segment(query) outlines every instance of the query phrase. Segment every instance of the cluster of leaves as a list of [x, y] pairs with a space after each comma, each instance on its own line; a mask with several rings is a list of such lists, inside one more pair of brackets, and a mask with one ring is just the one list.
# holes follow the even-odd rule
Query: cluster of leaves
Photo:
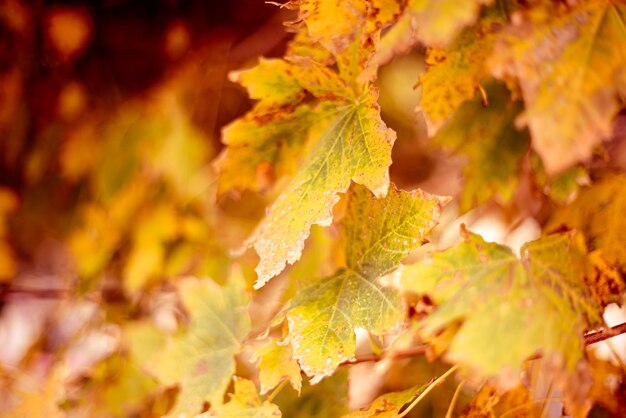
[[[615, 400], [626, 372], [598, 359], [587, 347], [586, 334], [605, 328], [603, 314], [607, 305], [622, 302], [626, 269], [626, 178], [618, 123], [626, 91], [626, 4], [620, 0], [547, 1], [473, 0], [464, 2], [427, 0], [295, 0], [283, 5], [296, 17], [285, 25], [294, 33], [281, 58], [260, 58], [255, 66], [228, 74], [255, 101], [251, 109], [221, 129], [222, 150], [215, 149], [191, 113], [212, 86], [196, 87], [207, 68], [194, 60], [144, 98], [129, 99], [112, 113], [85, 110], [79, 119], [74, 109], [85, 93], [75, 83], [63, 87], [59, 123], [42, 129], [31, 150], [21, 152], [27, 186], [0, 188], [0, 277], [14, 293], [28, 284], [36, 269], [18, 266], [18, 257], [32, 242], [32, 224], [53, 223], [70, 271], [51, 271], [59, 290], [70, 293], [73, 308], [45, 307], [44, 316], [55, 308], [54, 318], [40, 321], [53, 329], [31, 340], [13, 364], [1, 351], [6, 417], [54, 416], [357, 417], [418, 416], [421, 401], [455, 371], [465, 378], [443, 409], [466, 416], [541, 415], [550, 399], [536, 382], [546, 379], [569, 415], [583, 417], [594, 407], [619, 416], [625, 406]], [[418, 113], [427, 126], [428, 146], [463, 157], [461, 192], [451, 197], [438, 196], [439, 190], [400, 190], [389, 178], [396, 133], [384, 122], [378, 100], [377, 71], [397, 55], [412, 51], [423, 55], [425, 70], [415, 76], [420, 94]], [[490, 205], [503, 208], [515, 219], [533, 218], [542, 228], [541, 236], [515, 251], [461, 227], [459, 244], [440, 249], [435, 226], [447, 222], [444, 211], [458, 215]], [[408, 354], [451, 367], [420, 375], [420, 381], [405, 380], [358, 410], [348, 410], [345, 369], [351, 364], [377, 360], [382, 367], [424, 371], [415, 361], [401, 363]], [[75, 353], [89, 346], [89, 334], [113, 340], [112, 346], [85, 363]], [[23, 29], [14, 18], [26, 7], [11, 0], [0, 11], [18, 35]], [[19, 137], [16, 118], [1, 115], [0, 131]], [[67, 60], [75, 51], [68, 45], [58, 53]], [[217, 60], [221, 53], [214, 45], [206, 54]], [[4, 166], [16, 165], [7, 151]], [[3, 308], [5, 313], [19, 303], [19, 298]]]

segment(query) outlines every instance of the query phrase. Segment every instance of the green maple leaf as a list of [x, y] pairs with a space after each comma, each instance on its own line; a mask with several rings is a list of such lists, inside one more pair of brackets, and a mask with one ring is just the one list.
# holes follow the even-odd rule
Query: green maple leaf
[[248, 302], [244, 289], [243, 279], [233, 275], [224, 289], [210, 280], [188, 279], [180, 283], [180, 293], [183, 304], [189, 313], [191, 319], [188, 327], [173, 338], [163, 350], [155, 355], [149, 365], [149, 370], [165, 385], [179, 385], [180, 389], [174, 406], [168, 416], [190, 416], [200, 411], [203, 402], [208, 401], [213, 406], [221, 404], [224, 393], [235, 370], [234, 356], [240, 349], [242, 341], [250, 329], [249, 319], [244, 309]]
[[465, 156], [467, 161], [463, 168], [463, 174], [465, 181], [460, 202], [461, 211], [466, 211], [497, 196], [506, 203], [511, 199], [518, 183], [521, 160], [528, 148], [527, 134], [516, 129], [514, 121], [521, 108], [520, 102], [511, 102], [507, 89], [500, 85], [489, 85], [486, 90], [491, 104], [485, 108], [479, 98], [465, 103], [455, 112], [453, 117], [437, 134], [433, 139], [436, 144]]
[[240, 378], [235, 378], [234, 383], [234, 393], [229, 395], [230, 397], [229, 401], [222, 405], [215, 407], [211, 411], [201, 414], [196, 418], [207, 418], [211, 417], [228, 418], [272, 418], [281, 417], [281, 413], [276, 405], [268, 401], [262, 401], [259, 396], [253, 382], [249, 380]]
[[354, 358], [356, 341], [354, 330], [359, 327], [379, 335], [391, 330], [403, 316], [400, 295], [396, 290], [384, 287], [378, 282], [378, 278], [395, 270], [410, 251], [422, 244], [425, 236], [436, 223], [442, 206], [442, 199], [417, 190], [411, 193], [398, 191], [393, 187], [385, 198], [377, 199], [363, 186], [355, 186], [350, 193], [344, 227], [346, 265], [332, 276], [319, 280], [310, 281], [306, 286], [299, 288], [287, 314], [289, 329], [287, 339], [293, 346], [294, 356], [299, 362], [302, 369], [316, 381], [332, 373], [340, 362]]
[[527, 123], [533, 138], [533, 147], [542, 158], [548, 173], [553, 174], [562, 171], [578, 161], [589, 159], [593, 150], [610, 132], [613, 117], [619, 109], [618, 96], [626, 94], [626, 32], [625, 28], [626, 7], [623, 3], [606, 0], [577, 2], [572, 8], [555, 2], [551, 7], [534, 9], [500, 41], [491, 60], [492, 72], [499, 77], [514, 77], [519, 80], [526, 108], [523, 120]]
[[519, 370], [523, 361], [538, 351], [559, 356], [570, 371], [583, 356], [583, 332], [587, 327], [601, 322], [601, 312], [584, 280], [590, 267], [581, 235], [566, 233], [545, 236], [522, 247], [522, 260], [518, 259], [509, 248], [498, 244], [485, 242], [480, 236], [465, 231], [463, 242], [406, 269], [401, 280], [405, 289], [430, 295], [438, 306], [433, 313], [418, 323], [421, 334], [426, 339], [433, 338], [444, 327], [461, 322], [447, 350], [447, 356], [451, 361], [465, 365], [482, 374], [493, 375]]

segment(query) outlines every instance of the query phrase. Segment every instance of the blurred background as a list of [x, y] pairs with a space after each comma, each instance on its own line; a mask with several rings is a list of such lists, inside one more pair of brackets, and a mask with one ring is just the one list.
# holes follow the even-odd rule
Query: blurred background
[[[199, 0], [139, 1], [135, 0], [45, 1], [0, 0], [0, 416], [41, 416], [38, 411], [50, 406], [49, 416], [160, 416], [170, 405], [176, 389], [160, 387], [140, 363], [162, 340], [162, 335], [173, 334], [186, 318], [175, 291], [178, 278], [194, 275], [225, 283], [233, 269], [231, 250], [239, 246], [261, 218], [273, 193], [231, 193], [217, 197], [214, 161], [221, 151], [220, 132], [225, 125], [245, 113], [252, 105], [244, 89], [228, 81], [229, 71], [254, 66], [259, 57], [281, 57], [291, 35], [282, 24], [295, 18], [295, 12], [258, 0], [205, 1]], [[380, 102], [385, 122], [398, 133], [391, 170], [392, 181], [405, 190], [420, 187], [431, 193], [455, 196], [462, 194], [463, 156], [427, 142], [424, 122], [415, 111], [421, 90], [413, 87], [423, 69], [423, 54], [419, 49], [384, 66], [379, 74]], [[547, 200], [527, 177], [530, 159], [521, 168], [520, 183], [511, 188], [510, 199], [482, 199], [477, 209], [470, 211], [454, 203], [449, 206], [429, 248], [450, 246], [457, 238], [461, 221], [486, 238], [517, 247], [538, 236]], [[315, 229], [300, 267], [291, 268], [255, 295], [252, 305], [253, 333], [260, 333], [281, 307], [281, 295], [289, 291], [289, 277], [318, 276], [333, 270], [333, 230]], [[362, 406], [383, 390], [399, 390], [442, 373], [443, 365], [420, 358], [399, 362], [381, 373], [371, 364], [352, 369], [351, 406]], [[285, 417], [302, 411], [323, 417], [321, 399], [333, 408], [335, 397], [349, 396], [332, 386], [348, 378], [342, 374], [316, 387], [321, 397], [303, 396], [299, 401], [290, 393], [281, 394]], [[455, 384], [443, 385], [414, 415], [444, 416]], [[250, 284], [254, 279], [255, 254], [248, 252], [235, 260]], [[254, 373], [246, 358], [239, 360], [239, 375]], [[14, 411], [27, 400], [40, 409]], [[62, 409], [52, 407], [62, 399]]]

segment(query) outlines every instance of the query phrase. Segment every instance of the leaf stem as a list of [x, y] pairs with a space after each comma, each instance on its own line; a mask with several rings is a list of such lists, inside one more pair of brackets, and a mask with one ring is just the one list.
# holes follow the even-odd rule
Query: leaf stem
[[452, 415], [454, 411], [455, 406], [460, 395], [462, 388], [466, 382], [466, 380], [462, 380], [457, 387], [450, 402], [445, 418], [452, 418]]
[[274, 401], [273, 400], [281, 391], [287, 384], [289, 381], [288, 379], [284, 379], [281, 383], [280, 382], [268, 396], [267, 394], [266, 400], [270, 402]]
[[442, 383], [447, 377], [459, 368], [459, 365], [455, 365], [449, 369], [443, 374], [434, 380], [416, 399], [412, 401], [409, 405], [403, 412], [398, 415], [398, 418], [405, 417], [425, 396], [433, 389], [438, 385]]

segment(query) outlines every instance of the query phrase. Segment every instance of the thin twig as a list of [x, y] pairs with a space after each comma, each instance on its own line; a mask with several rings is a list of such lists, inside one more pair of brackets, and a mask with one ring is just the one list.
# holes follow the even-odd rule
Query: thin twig
[[266, 400], [270, 402], [272, 402], [274, 398], [278, 395], [287, 384], [290, 380], [286, 379], [276, 386], [272, 392], [267, 395]]
[[457, 387], [450, 402], [445, 418], [452, 418], [456, 404], [461, 392], [462, 388], [466, 382], [468, 380], [462, 380]]
[[[339, 365], [351, 365], [366, 362], [378, 362], [385, 359], [402, 359], [412, 357], [426, 353], [429, 347], [427, 344], [422, 344], [403, 350], [385, 352], [380, 355], [372, 353], [359, 356], [351, 360], [344, 361]], [[594, 344], [614, 337], [626, 333], [626, 323], [623, 323], [610, 328], [593, 331], [584, 336], [584, 342], [586, 346]], [[536, 359], [542, 357], [538, 354], [530, 357], [529, 359]]]
[[425, 396], [437, 386], [443, 382], [447, 377], [460, 367], [456, 365], [449, 369], [443, 374], [437, 378], [413, 401], [411, 403], [403, 412], [398, 415], [398, 418], [405, 417]]
[[585, 341], [585, 345], [589, 345], [594, 344], [619, 335], [626, 333], [626, 323], [623, 323], [616, 326], [606, 329], [602, 329], [589, 333], [584, 337]]

